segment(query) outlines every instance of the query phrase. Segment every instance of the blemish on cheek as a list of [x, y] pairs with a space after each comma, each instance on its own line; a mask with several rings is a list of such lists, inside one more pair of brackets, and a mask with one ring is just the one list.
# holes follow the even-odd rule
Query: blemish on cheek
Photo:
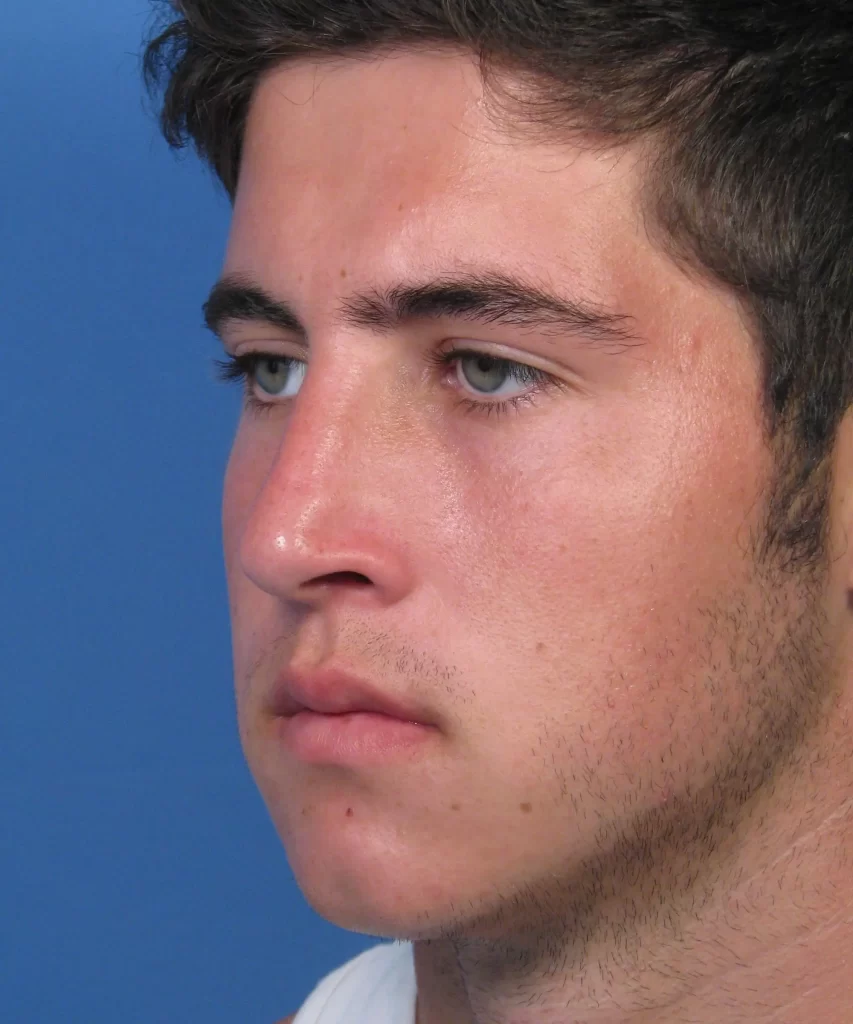
[[459, 811], [461, 806], [457, 803], [455, 803], [451, 805], [451, 810], [455, 811]]
[[520, 805], [520, 809], [525, 813], [531, 813], [532, 809], [532, 803], [525, 802]]
[[404, 204], [402, 202], [398, 204], [398, 211], [401, 212], [402, 212], [404, 208]]
[[348, 808], [346, 812], [346, 816], [348, 817], [352, 817], [353, 815], [353, 810], [352, 808]]
[[347, 272], [345, 268], [342, 268], [340, 272], [340, 277], [343, 279], [347, 277]]
[[539, 654], [543, 653], [545, 650], [545, 646], [544, 642], [539, 641], [536, 645], [536, 653]]

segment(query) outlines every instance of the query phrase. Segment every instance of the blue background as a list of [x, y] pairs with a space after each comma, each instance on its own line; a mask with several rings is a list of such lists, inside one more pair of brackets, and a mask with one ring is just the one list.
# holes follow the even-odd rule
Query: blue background
[[191, 153], [178, 160], [164, 145], [141, 85], [140, 50], [153, 13], [146, 0], [52, 0], [13, 4], [5, 0], [0, 31], [0, 390], [0, 614], [0, 1020], [10, 1022], [268, 1024], [297, 1009], [321, 976], [379, 940], [340, 930], [318, 917], [303, 899], [243, 758], [237, 734], [219, 517], [221, 480], [238, 412], [239, 392], [215, 381], [212, 368], [218, 345], [201, 326], [200, 305], [219, 271], [231, 212], [224, 195]]

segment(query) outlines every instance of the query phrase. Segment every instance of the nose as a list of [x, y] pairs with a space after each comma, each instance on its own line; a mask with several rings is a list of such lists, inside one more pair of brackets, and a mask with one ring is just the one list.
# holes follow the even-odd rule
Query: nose
[[411, 416], [405, 416], [392, 386], [382, 386], [368, 366], [349, 376], [345, 386], [333, 367], [314, 366], [284, 416], [275, 415], [252, 426], [257, 432], [279, 431], [279, 437], [265, 440], [270, 456], [260, 464], [258, 485], [247, 490], [255, 496], [240, 539], [239, 554], [242, 570], [256, 586], [277, 598], [315, 605], [345, 593], [352, 599], [387, 604], [401, 600], [414, 584], [410, 546], [414, 539], [418, 461], [412, 446]]

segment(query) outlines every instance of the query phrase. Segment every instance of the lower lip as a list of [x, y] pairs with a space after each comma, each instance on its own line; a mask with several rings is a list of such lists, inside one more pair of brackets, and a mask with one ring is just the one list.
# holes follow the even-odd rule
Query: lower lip
[[353, 762], [376, 763], [397, 757], [410, 755], [435, 733], [435, 727], [400, 720], [386, 715], [369, 712], [357, 712], [342, 714], [322, 714], [303, 710], [293, 716], [277, 719], [282, 741], [289, 751], [300, 760], [310, 763], [344, 763]]

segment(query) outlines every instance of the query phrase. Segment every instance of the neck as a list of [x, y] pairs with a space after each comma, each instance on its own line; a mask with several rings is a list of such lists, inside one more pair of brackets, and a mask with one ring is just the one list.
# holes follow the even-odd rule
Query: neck
[[622, 891], [617, 904], [598, 907], [598, 927], [580, 937], [564, 929], [559, 944], [554, 930], [531, 938], [458, 936], [414, 943], [418, 991], [417, 1024], [690, 1024], [798, 1024], [808, 1018], [827, 1024], [847, 1024], [853, 1002], [853, 973], [847, 964], [853, 953], [853, 803], [849, 759], [824, 756], [814, 756], [792, 784], [775, 786], [775, 795], [754, 808], [744, 828], [702, 878], [683, 891], [685, 897], [660, 911], [667, 894], [666, 879], [676, 869], [671, 862], [655, 886], [644, 885], [643, 899], [657, 891], [659, 912], [646, 914]]

